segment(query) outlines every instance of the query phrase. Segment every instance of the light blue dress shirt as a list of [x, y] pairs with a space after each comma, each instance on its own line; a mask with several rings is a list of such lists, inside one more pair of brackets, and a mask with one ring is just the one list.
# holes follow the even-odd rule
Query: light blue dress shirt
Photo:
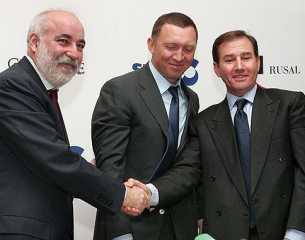
[[241, 97], [238, 97], [229, 93], [227, 93], [227, 99], [230, 111], [233, 124], [234, 124], [234, 117], [237, 110], [237, 106], [235, 104], [236, 100], [243, 98], [243, 99], [247, 99], [248, 101], [245, 105], [243, 111], [247, 114], [249, 127], [251, 133], [251, 126], [252, 110], [254, 99], [256, 93], [257, 87], [257, 85], [255, 85], [252, 89]]

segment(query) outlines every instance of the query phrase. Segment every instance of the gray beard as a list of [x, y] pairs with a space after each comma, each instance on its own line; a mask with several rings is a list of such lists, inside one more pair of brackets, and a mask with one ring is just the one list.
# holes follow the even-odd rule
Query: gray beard
[[[54, 87], [56, 88], [60, 88], [71, 80], [73, 76], [77, 73], [79, 69], [79, 65], [77, 61], [72, 59], [65, 55], [62, 56], [55, 60], [53, 54], [49, 50], [42, 40], [38, 49], [37, 48], [36, 57], [36, 64], [38, 69], [46, 80]], [[58, 67], [59, 63], [69, 63], [73, 65], [74, 66], [72, 69], [68, 69], [63, 67]]]

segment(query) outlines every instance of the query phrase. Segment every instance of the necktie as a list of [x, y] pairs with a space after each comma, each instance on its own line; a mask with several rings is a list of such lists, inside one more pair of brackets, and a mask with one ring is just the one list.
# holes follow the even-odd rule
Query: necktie
[[64, 137], [68, 144], [69, 142], [65, 126], [62, 116], [59, 106], [58, 101], [58, 89], [51, 89], [53, 90], [49, 90], [49, 93], [51, 97], [53, 104], [59, 118], [63, 132]]
[[243, 110], [244, 106], [248, 101], [245, 99], [238, 99], [236, 102], [237, 110], [234, 119], [234, 125], [237, 141], [238, 150], [242, 168], [245, 183], [246, 187], [249, 205], [251, 213], [250, 214], [250, 228], [253, 228], [255, 225], [255, 221], [251, 199], [251, 138], [247, 115]]
[[172, 97], [169, 113], [169, 124], [167, 140], [167, 147], [165, 152], [162, 158], [149, 181], [150, 182], [160, 177], [161, 176], [169, 169], [176, 157], [177, 149], [178, 145], [179, 125], [179, 101], [177, 87], [169, 87], [168, 91], [171, 93]]
[[59, 117], [60, 115], [60, 113], [58, 101], [58, 92], [57, 94], [58, 90], [56, 89], [51, 89], [53, 90], [49, 90], [50, 95], [54, 106], [58, 115]]

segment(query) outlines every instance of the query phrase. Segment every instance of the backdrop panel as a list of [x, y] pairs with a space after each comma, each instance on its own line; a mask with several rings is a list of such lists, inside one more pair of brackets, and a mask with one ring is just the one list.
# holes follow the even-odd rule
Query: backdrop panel
[[[77, 14], [85, 28], [87, 44], [85, 48], [82, 74], [78, 75], [68, 84], [61, 89], [59, 93], [60, 102], [70, 140], [71, 145], [79, 146], [84, 149], [83, 155], [88, 161], [94, 158], [92, 150], [90, 132], [90, 125], [93, 109], [103, 83], [111, 78], [129, 71], [133, 71], [133, 66], [140, 66], [148, 61], [150, 57], [146, 43], [147, 39], [150, 35], [153, 23], [161, 14], [174, 11], [182, 12], [190, 16], [195, 22], [198, 28], [199, 34], [198, 46], [195, 58], [198, 62], [195, 68], [190, 68], [186, 73], [187, 78], [193, 78], [197, 71], [198, 75], [197, 82], [191, 86], [198, 94], [200, 98], [201, 110], [223, 99], [226, 91], [221, 79], [217, 78], [213, 71], [211, 52], [212, 42], [223, 32], [236, 29], [243, 29], [255, 36], [259, 44], [259, 51], [263, 58], [263, 74], [259, 75], [258, 81], [262, 86], [281, 88], [305, 92], [304, 74], [305, 68], [305, 27], [305, 0], [259, 0], [255, 1], [225, 0], [194, 0], [190, 1], [174, 0], [156, 0], [152, 1], [134, 0], [125, 1], [117, 0], [103, 0], [99, 1], [89, 0], [54, 0], [50, 1], [32, 0], [11, 0], [2, 2], [0, 11], [1, 33], [0, 44], [1, 48], [0, 67], [1, 71], [22, 57], [26, 52], [26, 37], [29, 24], [33, 17], [39, 12], [48, 8], [66, 8]], [[75, 230], [75, 240], [92, 239], [95, 216], [95, 209], [87, 204], [79, 200], [74, 200]]]

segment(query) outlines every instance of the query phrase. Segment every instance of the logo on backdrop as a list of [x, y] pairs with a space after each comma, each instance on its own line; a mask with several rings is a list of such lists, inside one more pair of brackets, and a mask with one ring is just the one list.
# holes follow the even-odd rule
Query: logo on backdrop
[[70, 150], [79, 154], [80, 155], [83, 153], [84, 149], [78, 146], [72, 146], [71, 145]]
[[[8, 60], [8, 67], [11, 67], [13, 64], [18, 62], [20, 60], [17, 58], [12, 58]], [[80, 75], [84, 74], [85, 73], [84, 66], [86, 64], [82, 63], [81, 64], [80, 68], [77, 74]]]
[[10, 59], [9, 59], [8, 63], [8, 67], [10, 67], [14, 64], [18, 62], [20, 60], [17, 58], [12, 58]]
[[[186, 85], [190, 86], [195, 84], [198, 80], [199, 76], [197, 71], [196, 68], [199, 62], [198, 60], [194, 59], [191, 65], [187, 71], [185, 72], [183, 77], [182, 78], [182, 79]], [[132, 65], [132, 69], [135, 70], [137, 70], [143, 67], [145, 65], [140, 63], [139, 63], [135, 63]]]
[[270, 74], [274, 75], [275, 74], [300, 74], [301, 72], [298, 67], [299, 66], [270, 66], [269, 68]]
[[[269, 74], [272, 75], [282, 75], [280, 74], [295, 75], [300, 74], [301, 72], [299, 68], [299, 66], [295, 65], [294, 66], [290, 65], [270, 65], [269, 68]], [[262, 74], [264, 73], [263, 66], [263, 56], [260, 56], [260, 68], [258, 74]]]
[[260, 56], [260, 68], [258, 74], [263, 74], [263, 56]]

